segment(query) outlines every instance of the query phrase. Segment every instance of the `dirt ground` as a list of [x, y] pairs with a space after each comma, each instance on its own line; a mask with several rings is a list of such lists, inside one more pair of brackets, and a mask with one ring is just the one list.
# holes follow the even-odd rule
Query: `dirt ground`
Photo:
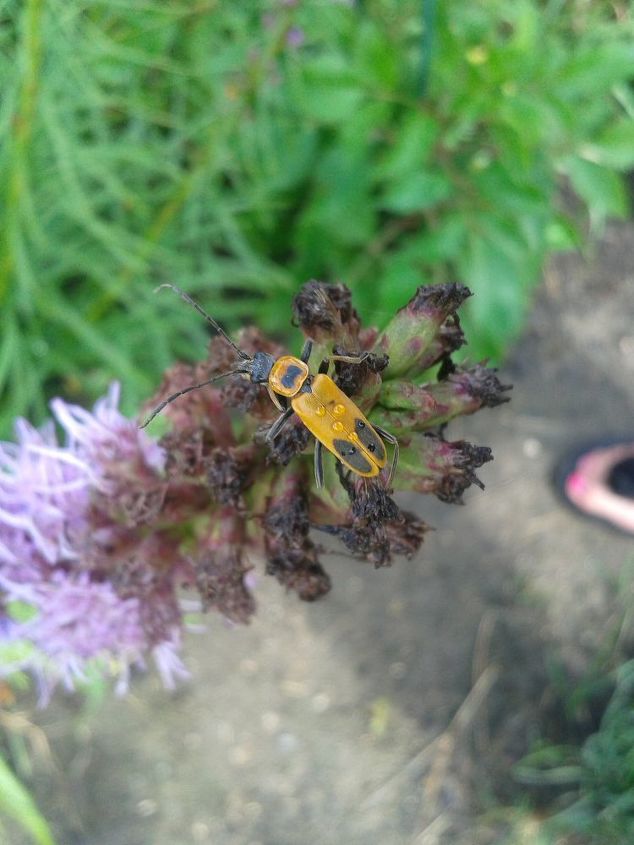
[[632, 560], [632, 542], [563, 510], [548, 484], [555, 457], [576, 441], [606, 433], [631, 433], [634, 407], [634, 225], [612, 226], [592, 257], [564, 256], [551, 265], [525, 334], [502, 371], [503, 381], [515, 383], [512, 403], [451, 425], [447, 436], [493, 446], [495, 461], [480, 472], [487, 491], [470, 491], [464, 508], [421, 497], [407, 503], [435, 527], [417, 560], [378, 571], [347, 558], [331, 558], [332, 594], [315, 605], [302, 604], [264, 577], [257, 588], [261, 612], [251, 626], [232, 630], [210, 617], [207, 633], [189, 635], [186, 652], [195, 681], [172, 696], [164, 691], [153, 674], [136, 680], [129, 698], [107, 700], [88, 712], [76, 701], [58, 696], [53, 706], [36, 717], [51, 740], [55, 769], [38, 766], [34, 790], [62, 845], [400, 845], [475, 845], [496, 840], [495, 826], [485, 814], [496, 800], [522, 795], [509, 769], [536, 736], [538, 712], [548, 694], [548, 664], [554, 657], [579, 672], [613, 622], [613, 581], [623, 564]]

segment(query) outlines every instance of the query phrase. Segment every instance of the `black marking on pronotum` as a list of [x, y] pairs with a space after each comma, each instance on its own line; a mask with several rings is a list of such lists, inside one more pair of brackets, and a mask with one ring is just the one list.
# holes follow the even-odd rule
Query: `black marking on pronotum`
[[293, 388], [297, 382], [298, 378], [304, 375], [304, 369], [292, 364], [287, 367], [284, 375], [281, 380], [282, 385], [286, 388]]
[[371, 471], [372, 467], [370, 463], [360, 450], [353, 446], [348, 440], [342, 439], [334, 439], [333, 444], [334, 448], [339, 456], [346, 461], [347, 464], [359, 472], [363, 473], [367, 473]]
[[378, 462], [382, 462], [385, 458], [385, 449], [381, 440], [371, 427], [359, 418], [355, 419], [355, 429], [359, 437], [360, 441], [366, 450], [375, 456]]

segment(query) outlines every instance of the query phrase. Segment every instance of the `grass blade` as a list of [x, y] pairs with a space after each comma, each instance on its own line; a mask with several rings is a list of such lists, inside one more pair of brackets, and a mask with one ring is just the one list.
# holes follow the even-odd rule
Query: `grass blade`
[[37, 845], [56, 845], [55, 840], [46, 821], [38, 809], [30, 793], [11, 770], [4, 759], [0, 756], [0, 812], [13, 818], [32, 838]]

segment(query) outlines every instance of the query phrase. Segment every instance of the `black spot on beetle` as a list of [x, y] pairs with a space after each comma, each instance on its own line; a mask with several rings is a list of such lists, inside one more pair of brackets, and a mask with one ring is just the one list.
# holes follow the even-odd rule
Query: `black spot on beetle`
[[378, 461], [383, 461], [385, 458], [385, 449], [381, 440], [378, 435], [371, 426], [360, 419], [356, 417], [355, 422], [355, 427], [361, 443], [366, 450], [377, 457]]
[[338, 455], [345, 460], [347, 464], [358, 472], [368, 473], [372, 470], [372, 466], [365, 456], [353, 446], [350, 445], [349, 441], [342, 439], [334, 439], [333, 445]]
[[304, 370], [296, 365], [291, 364], [287, 367], [286, 371], [281, 379], [281, 382], [284, 387], [289, 389], [295, 386], [299, 378], [304, 372]]

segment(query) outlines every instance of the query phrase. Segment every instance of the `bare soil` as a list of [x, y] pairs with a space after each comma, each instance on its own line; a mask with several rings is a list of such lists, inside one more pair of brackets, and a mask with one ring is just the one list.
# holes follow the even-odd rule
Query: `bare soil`
[[537, 737], [540, 719], [553, 701], [548, 665], [557, 660], [572, 674], [582, 671], [614, 623], [615, 578], [633, 553], [631, 541], [563, 509], [548, 483], [553, 463], [572, 443], [606, 433], [632, 435], [634, 404], [634, 225], [612, 226], [592, 257], [566, 256], [550, 265], [525, 334], [501, 372], [515, 386], [509, 406], [482, 412], [449, 428], [447, 437], [493, 446], [495, 461], [480, 472], [487, 491], [471, 491], [463, 508], [420, 497], [407, 503], [434, 526], [418, 559], [378, 571], [348, 558], [332, 556], [329, 567], [334, 583], [332, 594], [314, 605], [302, 604], [264, 576], [258, 588], [259, 614], [250, 627], [231, 629], [210, 617], [207, 632], [189, 635], [186, 651], [194, 682], [172, 695], [164, 691], [153, 674], [136, 678], [131, 696], [92, 707], [61, 696], [37, 717], [52, 745], [52, 769], [39, 762], [32, 787], [44, 812], [53, 823], [60, 845], [362, 845], [475, 845], [497, 841], [499, 829], [487, 810], [500, 801], [517, 801], [523, 793], [510, 768]]

